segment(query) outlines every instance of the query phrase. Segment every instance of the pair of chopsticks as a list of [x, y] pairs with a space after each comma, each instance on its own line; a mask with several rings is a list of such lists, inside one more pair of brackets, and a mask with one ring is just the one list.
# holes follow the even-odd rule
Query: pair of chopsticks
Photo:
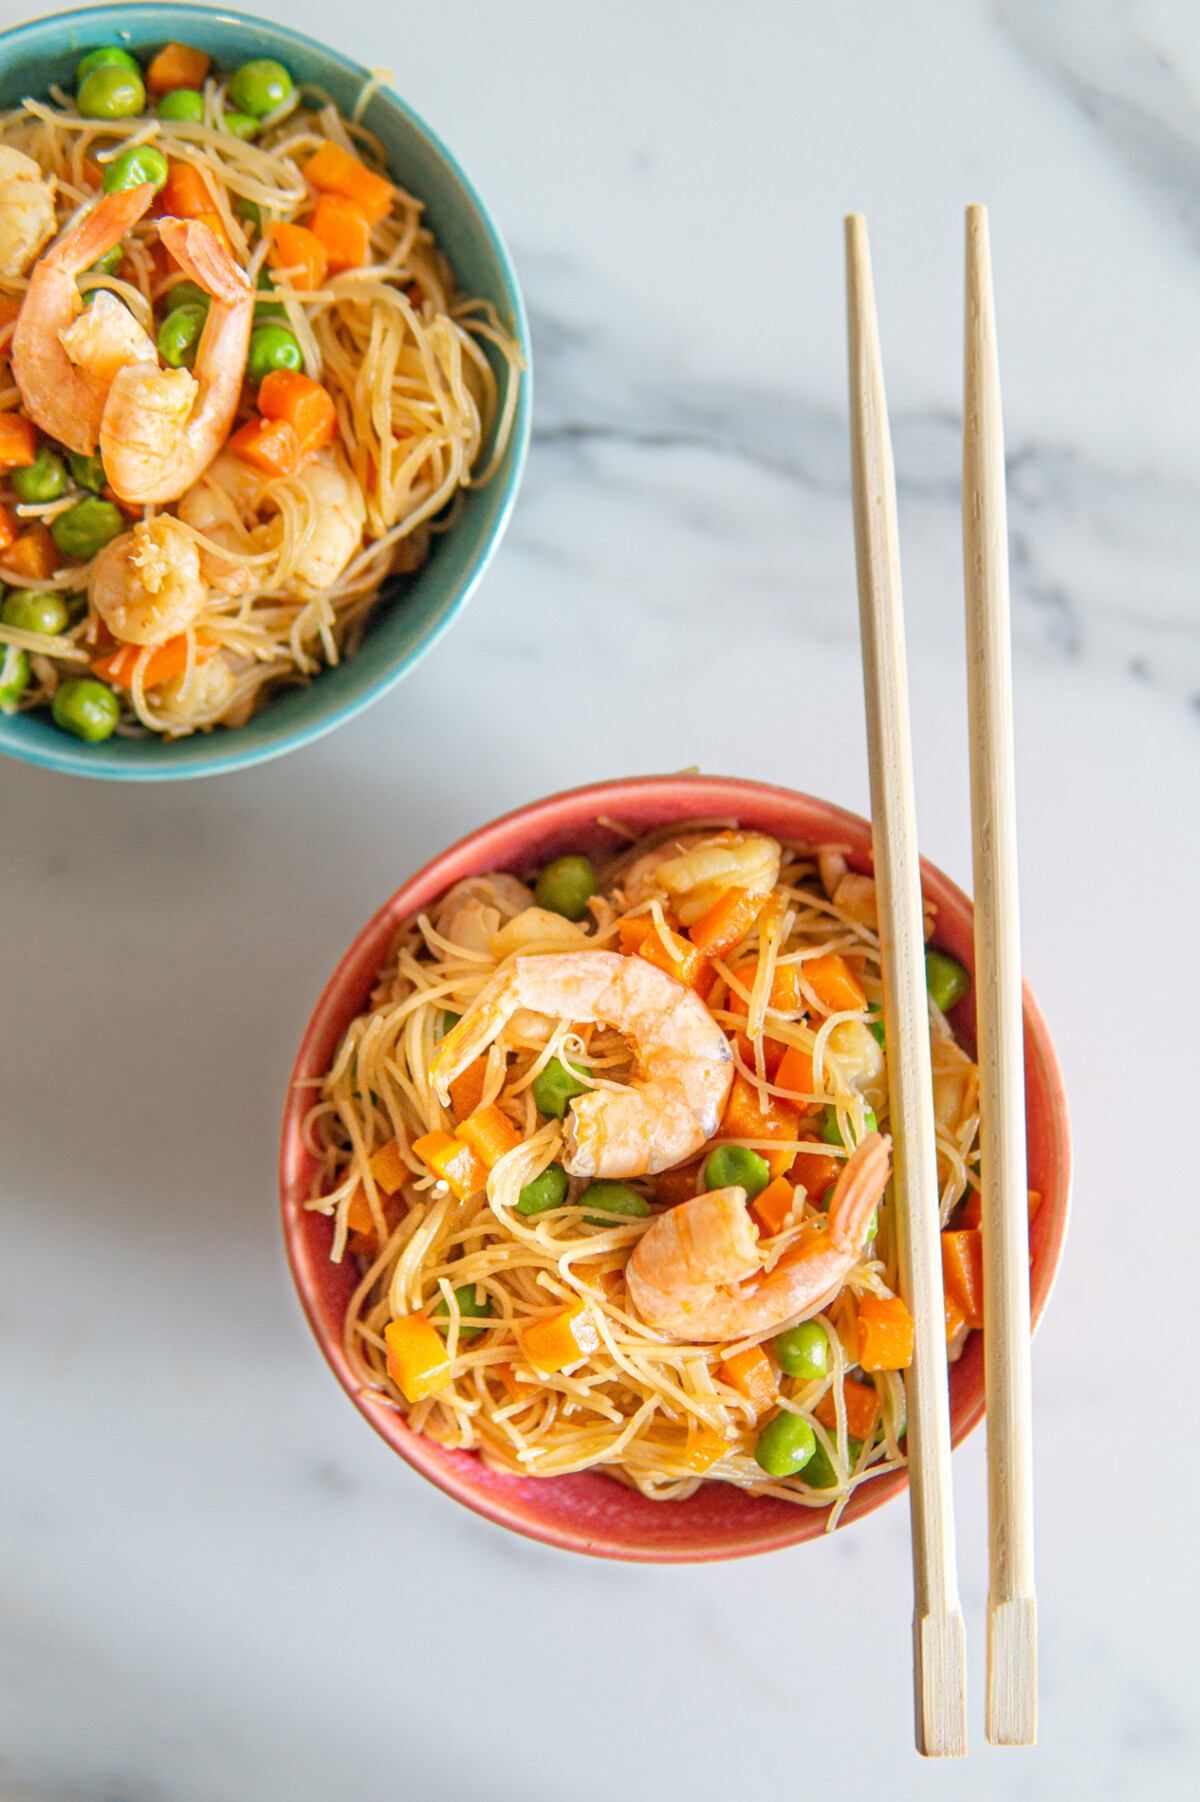
[[[1032, 1545], [1030, 1329], [1022, 1007], [1019, 946], [1004, 451], [986, 210], [974, 205], [967, 210], [963, 505], [975, 897], [975, 989], [981, 1083], [985, 1365], [989, 1492], [989, 1552], [987, 1738], [995, 1744], [1030, 1745], [1036, 1737], [1036, 1614]], [[966, 1753], [965, 1639], [955, 1564], [947, 1372], [935, 1131], [894, 476], [865, 220], [853, 214], [845, 220], [854, 510], [876, 875], [884, 988], [902, 1292], [915, 1321], [915, 1356], [906, 1380], [914, 1574], [914, 1671], [917, 1751], [932, 1757]]]

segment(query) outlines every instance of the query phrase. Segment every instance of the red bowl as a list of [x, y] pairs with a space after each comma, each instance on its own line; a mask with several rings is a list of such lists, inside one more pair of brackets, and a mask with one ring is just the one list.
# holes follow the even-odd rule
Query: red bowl
[[[606, 816], [641, 832], [675, 820], [717, 815], [783, 839], [848, 845], [848, 862], [863, 871], [871, 870], [870, 823], [832, 805], [794, 792], [743, 780], [688, 775], [640, 778], [594, 785], [538, 801], [479, 829], [436, 858], [401, 887], [361, 931], [327, 983], [300, 1045], [282, 1126], [281, 1193], [284, 1234], [292, 1272], [310, 1325], [335, 1375], [366, 1420], [409, 1464], [452, 1497], [496, 1523], [560, 1548], [626, 1560], [672, 1563], [714, 1560], [760, 1553], [806, 1541], [825, 1532], [828, 1512], [743, 1493], [719, 1482], [706, 1483], [688, 1500], [655, 1502], [597, 1472], [537, 1480], [493, 1471], [475, 1454], [452, 1450], [410, 1432], [402, 1417], [360, 1393], [342, 1350], [342, 1327], [356, 1276], [350, 1262], [331, 1263], [332, 1223], [306, 1208], [316, 1163], [303, 1144], [302, 1121], [313, 1092], [295, 1085], [326, 1071], [344, 1031], [364, 1008], [396, 928], [464, 877], [498, 869], [526, 876], [565, 851], [608, 853], [623, 841], [597, 821]], [[1024, 1006], [1029, 1184], [1044, 1198], [1031, 1230], [1031, 1307], [1035, 1325], [1045, 1307], [1061, 1255], [1068, 1215], [1071, 1155], [1066, 1095], [1048, 1029], [1027, 985]], [[970, 970], [974, 963], [972, 908], [966, 896], [935, 867], [922, 863], [924, 893], [938, 904], [936, 940]], [[973, 1333], [949, 1376], [953, 1443], [958, 1444], [985, 1412], [981, 1334]], [[840, 1517], [843, 1526], [896, 1497], [908, 1484], [903, 1471], [862, 1484]], [[971, 992], [955, 1009], [952, 1023], [965, 1045], [975, 1048]]]

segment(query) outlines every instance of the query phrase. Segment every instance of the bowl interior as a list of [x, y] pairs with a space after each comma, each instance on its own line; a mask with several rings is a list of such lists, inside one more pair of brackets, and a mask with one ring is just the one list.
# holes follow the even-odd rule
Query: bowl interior
[[[459, 517], [414, 578], [392, 578], [356, 655], [310, 684], [276, 696], [242, 729], [198, 734], [169, 745], [155, 738], [82, 746], [38, 713], [0, 717], [0, 751], [46, 766], [85, 775], [132, 780], [174, 779], [245, 767], [306, 742], [348, 719], [404, 675], [438, 639], [478, 582], [502, 533], [515, 498], [529, 435], [530, 381], [526, 372], [513, 429], [501, 466], [486, 487], [465, 492]], [[98, 43], [119, 43], [141, 53], [174, 38], [206, 50], [221, 69], [255, 57], [273, 56], [288, 67], [297, 81], [319, 85], [346, 112], [352, 111], [369, 73], [339, 53], [269, 20], [191, 6], [130, 4], [98, 7], [41, 19], [3, 34], [0, 105], [10, 108], [26, 95], [43, 96], [53, 82], [71, 87], [77, 58]], [[392, 177], [425, 203], [425, 218], [450, 261], [461, 290], [489, 300], [529, 358], [529, 332], [515, 271], [484, 203], [447, 149], [391, 89], [381, 88], [371, 95], [362, 122], [383, 141]], [[504, 363], [489, 348], [499, 377]]]
[[[552, 1479], [521, 1478], [490, 1470], [475, 1454], [448, 1450], [410, 1432], [400, 1416], [359, 1393], [342, 1351], [342, 1324], [356, 1277], [349, 1264], [331, 1264], [332, 1225], [324, 1216], [304, 1211], [316, 1167], [299, 1130], [312, 1094], [293, 1085], [325, 1071], [346, 1027], [364, 1007], [396, 927], [465, 876], [501, 868], [523, 876], [564, 851], [609, 852], [622, 841], [597, 818], [618, 819], [636, 832], [688, 817], [721, 816], [782, 838], [849, 847], [849, 861], [863, 872], [870, 869], [869, 823], [825, 803], [780, 788], [721, 778], [667, 777], [603, 784], [543, 800], [483, 828], [441, 855], [397, 891], [355, 940], [325, 988], [299, 1050], [284, 1119], [281, 1152], [282, 1221], [293, 1274], [311, 1326], [338, 1379], [371, 1425], [412, 1465], [453, 1497], [504, 1526], [560, 1547], [623, 1559], [664, 1562], [700, 1561], [751, 1554], [801, 1542], [824, 1532], [828, 1514], [709, 1482], [685, 1501], [655, 1502], [597, 1472]], [[1069, 1199], [1070, 1149], [1065, 1095], [1046, 1025], [1026, 988], [1025, 1033], [1029, 1182], [1044, 1197], [1031, 1233], [1031, 1298], [1034, 1323], [1044, 1307], [1061, 1254]], [[972, 912], [968, 899], [940, 871], [924, 865], [924, 893], [938, 904], [936, 942], [973, 970]], [[982, 1335], [974, 1332], [949, 1376], [954, 1443], [975, 1427], [984, 1410]], [[908, 1481], [902, 1471], [860, 1486], [840, 1518], [847, 1524], [903, 1491]], [[953, 1022], [962, 1042], [974, 1051], [973, 994], [970, 990], [954, 1011]]]

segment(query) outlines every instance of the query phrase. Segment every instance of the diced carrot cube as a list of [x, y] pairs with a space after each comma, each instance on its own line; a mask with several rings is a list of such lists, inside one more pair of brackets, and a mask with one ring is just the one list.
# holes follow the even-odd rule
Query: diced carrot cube
[[12, 544], [0, 552], [0, 568], [36, 581], [48, 578], [63, 562], [48, 529], [40, 523], [17, 537]]
[[[843, 1389], [848, 1435], [866, 1442], [873, 1436], [877, 1424], [880, 1408], [880, 1397], [873, 1385], [865, 1385], [847, 1377], [843, 1384]], [[813, 1409], [814, 1418], [831, 1433], [836, 1430], [836, 1416], [833, 1389], [829, 1388]]]
[[839, 953], [827, 953], [819, 957], [806, 960], [798, 967], [804, 979], [824, 1006], [831, 1012], [866, 1011], [868, 1006], [865, 994], [845, 959]]
[[444, 1387], [451, 1376], [451, 1365], [442, 1336], [423, 1314], [406, 1315], [389, 1322], [384, 1329], [388, 1372], [409, 1403], [413, 1404]]
[[783, 1175], [771, 1182], [765, 1190], [755, 1198], [751, 1206], [763, 1229], [770, 1237], [782, 1231], [795, 1203], [795, 1192], [793, 1186]]
[[756, 1414], [760, 1414], [775, 1405], [778, 1389], [778, 1373], [761, 1346], [755, 1346], [736, 1354], [722, 1362], [717, 1371], [718, 1378], [735, 1389], [750, 1403]]
[[956, 1301], [947, 1293], [944, 1297], [944, 1304], [947, 1348], [949, 1348], [967, 1329], [967, 1321]]
[[317, 192], [338, 195], [354, 202], [361, 208], [371, 225], [379, 224], [391, 211], [395, 193], [392, 183], [368, 169], [359, 159], [332, 142], [326, 142], [305, 164], [302, 171], [305, 178]]
[[178, 161], [170, 164], [166, 182], [156, 198], [156, 210], [163, 216], [197, 219], [213, 214], [220, 221], [216, 209], [215, 196], [205, 176], [199, 168], [190, 163]]
[[801, 1140], [802, 1149], [796, 1154], [791, 1170], [792, 1177], [795, 1182], [804, 1184], [809, 1198], [818, 1204], [830, 1186], [837, 1182], [845, 1161], [831, 1156], [823, 1142], [812, 1138]]
[[36, 458], [36, 428], [31, 420], [15, 412], [2, 412], [0, 416], [0, 467], [8, 469], [32, 465]]
[[765, 1095], [739, 1071], [734, 1078], [718, 1134], [719, 1138], [774, 1139], [797, 1139], [799, 1135], [799, 1110], [789, 1102]]
[[150, 94], [158, 96], [179, 88], [201, 89], [210, 68], [210, 58], [205, 52], [190, 46], [172, 42], [164, 46], [151, 61], [146, 70], [145, 85]]
[[260, 386], [258, 394], [258, 409], [265, 418], [286, 420], [293, 428], [302, 454], [308, 454], [331, 442], [338, 432], [336, 407], [329, 390], [298, 371], [276, 370], [269, 373]]
[[513, 1401], [530, 1398], [534, 1392], [532, 1386], [520, 1384], [517, 1379], [515, 1368], [511, 1363], [501, 1363], [490, 1366], [491, 1373], [498, 1377], [504, 1388], [509, 1401]]
[[960, 1308], [967, 1323], [972, 1329], [983, 1326], [983, 1293], [982, 1236], [979, 1229], [941, 1232], [941, 1241], [944, 1287]]
[[[135, 644], [122, 644], [115, 650], [93, 661], [92, 670], [95, 675], [113, 685], [132, 690], [137, 669], [140, 661], [142, 688], [151, 689], [187, 671], [189, 650], [187, 634], [180, 634], [147, 652], [147, 647]], [[220, 648], [217, 639], [199, 630], [195, 635], [195, 665], [200, 666], [211, 660]]]
[[435, 1131], [414, 1141], [412, 1150], [441, 1180], [445, 1181], [459, 1200], [466, 1201], [486, 1186], [487, 1169], [471, 1146], [441, 1131]]
[[11, 511], [4, 505], [0, 503], [0, 551], [6, 550], [15, 543], [20, 534], [20, 529]]
[[665, 944], [663, 934], [656, 930], [646, 933], [635, 954], [687, 986], [697, 990], [710, 971], [707, 961], [697, 949], [677, 933], [667, 929]]
[[488, 1062], [487, 1054], [483, 1054], [475, 1060], [450, 1083], [450, 1094], [452, 1107], [457, 1121], [465, 1120], [480, 1107], [486, 1079]]
[[374, 1219], [366, 1193], [360, 1183], [352, 1193], [346, 1209], [346, 1223], [349, 1231], [359, 1234], [369, 1234], [374, 1232]]
[[308, 220], [308, 227], [320, 240], [325, 247], [329, 272], [336, 275], [342, 271], [363, 266], [369, 260], [371, 224], [362, 208], [354, 201], [335, 194], [322, 194]]
[[521, 1343], [527, 1359], [535, 1368], [548, 1373], [562, 1370], [599, 1348], [600, 1336], [590, 1309], [581, 1301], [564, 1306], [524, 1327], [521, 1332]]
[[717, 1431], [691, 1418], [688, 1424], [687, 1440], [683, 1460], [694, 1473], [702, 1474], [708, 1470], [731, 1449], [730, 1443]]
[[655, 931], [655, 923], [652, 915], [648, 913], [631, 917], [623, 917], [618, 922], [618, 930], [621, 952], [626, 955], [632, 955], [636, 953], [650, 932]]
[[[799, 987], [798, 966], [791, 964], [777, 965], [773, 973], [767, 1005], [769, 1009], [779, 1013], [794, 1014], [803, 1012], [806, 1004]], [[749, 960], [731, 968], [731, 973], [748, 992], [752, 991], [757, 971], [757, 963]], [[732, 1013], [748, 1016], [749, 1003], [730, 986], [726, 1008]]]
[[508, 1152], [521, 1143], [521, 1135], [500, 1108], [494, 1104], [478, 1110], [457, 1126], [455, 1136], [475, 1150], [484, 1164], [490, 1169]]
[[273, 227], [268, 259], [273, 269], [287, 271], [294, 290], [308, 292], [321, 288], [327, 273], [327, 258], [325, 248], [320, 239], [306, 227], [278, 221]]
[[698, 920], [689, 929], [689, 938], [706, 957], [722, 957], [736, 946], [751, 928], [762, 910], [766, 896], [761, 892], [735, 887], [730, 889]]
[[913, 1357], [914, 1323], [906, 1305], [898, 1295], [885, 1298], [864, 1294], [858, 1301], [859, 1355], [858, 1362], [864, 1371], [898, 1370], [908, 1368]]
[[373, 1154], [369, 1161], [369, 1169], [377, 1188], [390, 1196], [400, 1189], [411, 1174], [398, 1139], [392, 1139]]
[[[807, 1096], [817, 1093], [811, 1052], [790, 1044], [784, 1052], [774, 1080], [777, 1086]], [[807, 1101], [801, 1105], [807, 1106], [812, 1104]]]
[[257, 417], [248, 421], [233, 434], [229, 441], [230, 447], [245, 461], [269, 476], [287, 476], [295, 473], [301, 462], [301, 454], [294, 430], [286, 420], [269, 420]]

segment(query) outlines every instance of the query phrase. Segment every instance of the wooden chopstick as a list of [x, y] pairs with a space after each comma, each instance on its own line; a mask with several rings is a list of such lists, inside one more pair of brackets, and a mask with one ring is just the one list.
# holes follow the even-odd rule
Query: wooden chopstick
[[966, 1753], [965, 1640], [955, 1565], [947, 1369], [939, 1229], [939, 1207], [920, 873], [917, 846], [894, 476], [865, 220], [854, 214], [845, 220], [853, 492], [876, 879], [883, 974], [901, 1288], [915, 1323], [914, 1359], [905, 1381], [914, 1575], [914, 1673], [917, 1750], [928, 1756], [958, 1756]]
[[1028, 1745], [1036, 1740], [1037, 1690], [1036, 1606], [1033, 1558], [1029, 1264], [1021, 966], [1020, 960], [1004, 447], [987, 214], [984, 206], [967, 208], [963, 468], [963, 520], [975, 902], [975, 991], [980, 1073], [981, 1165], [989, 1522], [987, 1737], [993, 1744]]

